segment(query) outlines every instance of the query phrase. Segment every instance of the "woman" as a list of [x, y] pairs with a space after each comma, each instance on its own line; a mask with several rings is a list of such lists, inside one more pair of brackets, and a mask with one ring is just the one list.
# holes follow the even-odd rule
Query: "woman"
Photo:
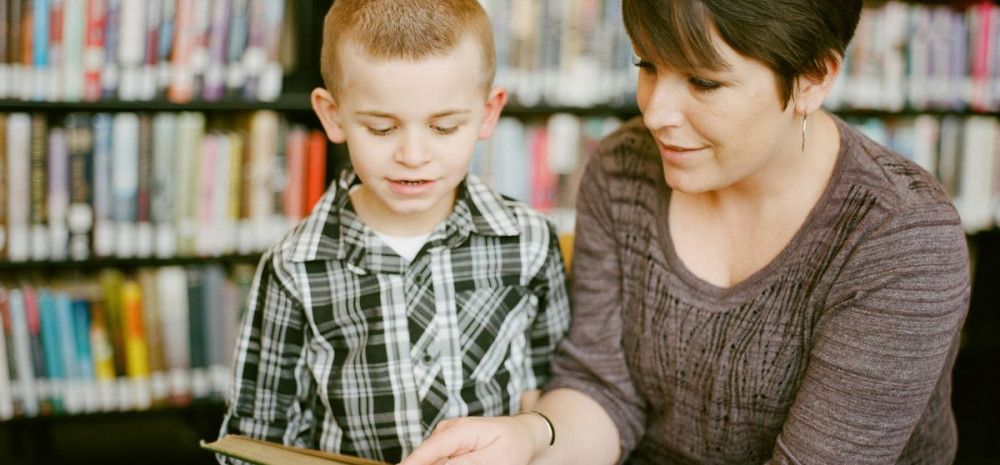
[[832, 85], [860, 14], [861, 0], [623, 0], [623, 16], [636, 52], [639, 71], [637, 98], [642, 116], [606, 139], [589, 164], [580, 189], [572, 291], [574, 323], [553, 364], [554, 375], [534, 414], [489, 419], [465, 418], [445, 423], [402, 464], [580, 464], [811, 463], [834, 464], [951, 463], [957, 442], [950, 402], [950, 374], [969, 297], [968, 256], [957, 214], [936, 180], [913, 164], [873, 142], [819, 107]]

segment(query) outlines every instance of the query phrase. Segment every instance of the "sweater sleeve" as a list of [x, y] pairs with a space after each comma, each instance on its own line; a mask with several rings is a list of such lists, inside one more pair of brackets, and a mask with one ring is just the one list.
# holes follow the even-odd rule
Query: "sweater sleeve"
[[[922, 213], [919, 220], [890, 221], [880, 226], [856, 247], [829, 294], [826, 309], [817, 322], [806, 371], [769, 463], [794, 464], [895, 464], [913, 436], [922, 416], [928, 414], [928, 401], [947, 381], [957, 348], [958, 334], [968, 308], [969, 290], [968, 253], [964, 235], [952, 210], [931, 221]], [[940, 440], [921, 455], [931, 463], [951, 462], [947, 457], [954, 454], [953, 446], [942, 446]]]
[[577, 202], [577, 219], [571, 275], [571, 303], [572, 315], [569, 334], [561, 345], [553, 362], [553, 379], [546, 389], [569, 388], [588, 395], [604, 408], [616, 425], [619, 435], [622, 461], [634, 449], [644, 433], [645, 417], [644, 402], [634, 388], [626, 362], [622, 341], [622, 271], [614, 231], [615, 222], [610, 207], [609, 188], [605, 173], [601, 169], [601, 156], [593, 156], [581, 181]]

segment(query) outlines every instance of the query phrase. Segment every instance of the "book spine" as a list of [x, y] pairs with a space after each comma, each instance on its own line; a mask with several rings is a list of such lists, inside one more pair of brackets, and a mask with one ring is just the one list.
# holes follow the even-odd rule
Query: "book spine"
[[30, 212], [31, 184], [30, 180], [31, 170], [31, 116], [26, 113], [12, 113], [7, 116], [6, 136], [7, 140], [7, 173], [8, 177], [7, 192], [8, 209], [7, 207], [8, 242], [7, 253], [9, 260], [16, 262], [25, 261], [31, 257], [30, 240]]
[[157, 284], [158, 308], [162, 311], [161, 316], [163, 332], [165, 362], [169, 375], [168, 379], [171, 401], [176, 404], [185, 402], [190, 398], [191, 388], [190, 374], [191, 360], [189, 324], [189, 308], [187, 276], [184, 268], [173, 266], [159, 268], [156, 278]]
[[205, 291], [204, 270], [192, 267], [187, 269], [188, 330], [188, 336], [190, 360], [190, 366], [192, 370], [192, 395], [196, 398], [204, 398], [210, 393], [210, 382], [208, 372], [208, 364], [206, 340], [207, 329], [206, 325]]
[[118, 91], [120, 79], [120, 69], [117, 57], [119, 47], [121, 22], [120, 18], [121, 6], [121, 0], [106, 0], [104, 4], [104, 43], [103, 54], [104, 58], [100, 81], [102, 98], [110, 99], [118, 95]]
[[[6, 113], [0, 113], [0, 260], [7, 260], [8, 226], [8, 172], [8, 164], [7, 153], [8, 149], [6, 137], [7, 132]], [[5, 7], [5, 5], [0, 5], [0, 7]]]
[[208, 36], [208, 61], [206, 66], [202, 96], [203, 100], [214, 101], [221, 99], [224, 94], [224, 75], [226, 55], [226, 41], [229, 34], [230, 2], [226, 0], [216, 0], [211, 3], [211, 17]]
[[[10, 59], [8, 50], [10, 37], [9, 26], [9, 2], [18, 0], [0, 0], [0, 99], [5, 99], [9, 97], [12, 88], [13, 78], [11, 72], [9, 63]], [[0, 406], [0, 415], [2, 415], [2, 406]]]
[[153, 128], [153, 175], [151, 189], [151, 207], [150, 216], [155, 229], [155, 236], [156, 256], [163, 258], [175, 256], [177, 251], [176, 238], [176, 230], [174, 220], [174, 166], [177, 126], [177, 118], [175, 113], [161, 112], [154, 115]]
[[115, 249], [114, 196], [112, 185], [113, 149], [113, 130], [114, 120], [112, 114], [103, 113], [93, 116], [94, 151], [93, 156], [93, 212], [94, 216], [93, 247], [94, 254], [98, 257], [109, 257], [114, 255]]
[[248, 8], [248, 0], [232, 0], [229, 34], [226, 55], [226, 70], [225, 83], [227, 96], [235, 98], [239, 96], [241, 90], [246, 80], [246, 73], [242, 59], [243, 54], [246, 47], [249, 23]]
[[167, 94], [169, 101], [181, 103], [190, 101], [194, 94], [194, 75], [190, 63], [195, 41], [194, 30], [194, 0], [177, 0], [176, 4], [173, 47], [171, 61], [171, 78]]
[[48, 37], [46, 42], [48, 49], [48, 61], [46, 67], [40, 71], [43, 86], [41, 98], [50, 101], [57, 101], [63, 98], [62, 72], [64, 65], [64, 41], [63, 37], [64, 19], [64, 13], [63, 0], [46, 0], [49, 2], [48, 9]]
[[68, 236], [67, 221], [67, 214], [69, 203], [69, 163], [68, 144], [65, 130], [55, 126], [48, 134], [47, 189], [47, 213], [49, 238], [49, 259], [54, 260], [65, 260], [67, 255]]
[[76, 299], [71, 302], [71, 312], [74, 339], [72, 345], [74, 349], [75, 364], [78, 368], [78, 379], [77, 383], [83, 410], [89, 412], [99, 411], [100, 406], [96, 383], [92, 350], [90, 340], [91, 312], [91, 305], [88, 300]]
[[149, 380], [148, 349], [143, 322], [142, 293], [139, 284], [129, 279], [122, 285], [122, 310], [124, 337], [126, 356], [126, 372], [131, 385], [133, 406], [142, 410], [151, 407], [152, 395]]
[[25, 100], [33, 100], [34, 84], [37, 82], [34, 75], [34, 53], [33, 49], [34, 41], [34, 34], [33, 30], [34, 24], [34, 11], [33, 0], [22, 0], [21, 5], [20, 39], [21, 77], [18, 92], [20, 99]]
[[116, 256], [122, 258], [135, 256], [137, 252], [136, 224], [138, 201], [138, 149], [139, 127], [138, 116], [134, 113], [117, 113], [114, 118], [114, 128], [112, 142], [112, 187], [114, 199], [114, 217], [116, 224]]
[[66, 382], [63, 401], [66, 411], [71, 414], [82, 413], [84, 409], [84, 397], [81, 380], [81, 371], [76, 354], [76, 338], [74, 332], [72, 300], [65, 292], [55, 293], [57, 326], [58, 335], [60, 340], [59, 345]]
[[100, 409], [104, 411], [114, 410], [118, 404], [115, 388], [116, 375], [114, 361], [114, 351], [111, 339], [107, 316], [103, 304], [99, 301], [94, 301], [91, 308], [92, 314], [90, 332], [91, 351], [93, 359], [94, 375], [97, 386]]
[[[8, 364], [8, 352], [6, 335], [7, 331], [2, 323], [0, 323], [0, 420], [7, 420], [14, 417], [14, 413], [13, 392]], [[0, 287], [0, 316], [9, 312], [8, 307], [8, 296], [6, 288]]]
[[46, 100], [49, 89], [49, 64], [49, 0], [31, 0], [32, 4], [31, 25], [31, 43], [32, 59], [32, 81], [31, 99], [38, 100]]
[[66, 129], [68, 133], [69, 149], [69, 187], [70, 203], [67, 215], [67, 224], [69, 232], [69, 257], [74, 260], [85, 260], [91, 256], [91, 241], [94, 218], [92, 203], [93, 155], [93, 137], [89, 117], [84, 114], [76, 113], [68, 116], [66, 122]]
[[5, 402], [9, 402], [10, 416], [20, 415], [19, 406], [21, 394], [18, 382], [17, 365], [17, 358], [16, 351], [14, 347], [14, 328], [11, 322], [11, 295], [14, 291], [14, 289], [4, 292], [0, 307], [0, 329], [2, 329], [5, 350], [2, 364], [4, 368], [4, 375], [7, 379], [7, 385], [8, 397]]
[[47, 190], [46, 175], [47, 142], [48, 138], [48, 127], [44, 114], [36, 113], [31, 116], [30, 149], [30, 213], [31, 235], [30, 242], [32, 251], [31, 256], [33, 260], [40, 261], [49, 259], [49, 236], [47, 226], [47, 207], [46, 194]]
[[79, 101], [83, 98], [84, 56], [84, 48], [87, 38], [88, 19], [87, 14], [87, 2], [71, 0], [64, 0], [63, 19], [63, 67], [61, 80], [63, 87], [62, 98], [68, 101]]
[[157, 96], [157, 61], [159, 48], [162, 7], [163, 0], [145, 0], [144, 5], [145, 10], [144, 29], [144, 41], [143, 60], [141, 74], [141, 80], [139, 88], [139, 98], [143, 100], [151, 100]]
[[286, 170], [288, 181], [284, 193], [284, 211], [287, 218], [292, 221], [297, 221], [304, 217], [304, 209], [306, 189], [306, 177], [308, 141], [308, 132], [304, 127], [296, 126], [289, 131], [287, 139], [286, 162]]
[[19, 289], [10, 290], [9, 300], [11, 327], [13, 336], [15, 360], [17, 365], [18, 383], [20, 394], [19, 410], [26, 416], [38, 416], [39, 406], [35, 384], [34, 366], [31, 353], [30, 335], [28, 330], [26, 304], [23, 291]]
[[229, 176], [229, 192], [226, 218], [231, 232], [229, 246], [226, 252], [232, 252], [237, 250], [243, 230], [239, 226], [241, 218], [241, 206], [245, 161], [244, 153], [245, 149], [244, 139], [245, 133], [230, 133], [229, 138], [230, 155]]
[[65, 407], [63, 402], [65, 390], [65, 371], [63, 359], [61, 355], [58, 312], [55, 298], [49, 290], [41, 290], [37, 293], [40, 318], [42, 343], [44, 355], [46, 377], [48, 378], [48, 402], [53, 412], [58, 413], [65, 411]]
[[83, 99], [87, 101], [95, 101], [100, 99], [102, 94], [102, 74], [106, 59], [104, 50], [106, 29], [105, 24], [107, 0], [88, 0], [86, 15], [86, 37], [83, 55]]
[[316, 204], [326, 189], [327, 142], [326, 134], [322, 132], [313, 130], [309, 133], [308, 152], [307, 186], [305, 210], [306, 214], [314, 208]]
[[144, 332], [148, 351], [148, 367], [152, 399], [154, 404], [160, 404], [168, 400], [169, 390], [166, 374], [165, 351], [163, 336], [162, 323], [160, 317], [162, 311], [158, 306], [159, 299], [157, 285], [157, 270], [145, 269], [147, 270], [139, 270], [137, 278], [141, 290], [142, 300], [142, 312]]
[[156, 93], [158, 97], [165, 97], [171, 80], [170, 57], [173, 50], [175, 14], [175, 1], [168, 0], [161, 2], [160, 27], [159, 25], [157, 50]]
[[118, 97], [123, 100], [136, 100], [140, 97], [141, 77], [141, 69], [144, 58], [145, 47], [144, 40], [145, 29], [144, 0], [121, 0], [121, 6], [119, 20], [120, 39], [118, 43], [117, 56], [120, 68], [121, 78], [118, 91]]
[[28, 336], [33, 370], [35, 377], [35, 387], [39, 404], [39, 414], [50, 414], [52, 410], [51, 401], [51, 387], [46, 374], [46, 369], [41, 332], [41, 325], [38, 293], [30, 286], [23, 289], [24, 294]]
[[136, 192], [137, 202], [136, 218], [137, 222], [137, 256], [142, 257], [149, 257], [153, 255], [154, 243], [154, 237], [150, 211], [153, 170], [153, 139], [152, 117], [148, 114], [141, 114], [138, 118], [138, 139], [137, 188]]

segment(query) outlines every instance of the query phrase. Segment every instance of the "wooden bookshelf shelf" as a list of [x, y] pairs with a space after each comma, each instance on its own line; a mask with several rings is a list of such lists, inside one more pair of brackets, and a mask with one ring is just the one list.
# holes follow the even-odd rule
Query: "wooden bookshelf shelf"
[[151, 408], [142, 410], [131, 410], [68, 414], [44, 415], [29, 417], [16, 417], [11, 419], [0, 421], [0, 428], [9, 427], [19, 427], [48, 424], [107, 421], [127, 420], [131, 418], [143, 418], [151, 416], [192, 416], [207, 415], [221, 419], [225, 413], [226, 405], [224, 400], [216, 398], [197, 399], [185, 405], [171, 405], [155, 406]]
[[188, 257], [154, 258], [106, 258], [77, 261], [54, 261], [0, 262], [0, 272], [8, 271], [84, 268], [95, 268], [110, 267], [121, 268], [154, 267], [180, 265], [219, 264], [231, 264], [244, 263], [255, 264], [260, 258], [261, 254], [248, 254], [244, 255], [228, 255], [209, 257], [192, 256]]

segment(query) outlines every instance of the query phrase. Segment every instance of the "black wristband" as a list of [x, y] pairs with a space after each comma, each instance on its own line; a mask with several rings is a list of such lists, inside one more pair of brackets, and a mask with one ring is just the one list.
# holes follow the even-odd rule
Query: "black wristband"
[[549, 446], [554, 445], [555, 439], [555, 430], [553, 424], [549, 418], [545, 415], [538, 411], [534, 410], [519, 413], [519, 415], [528, 414], [533, 414], [537, 415], [544, 420], [547, 426], [550, 433], [550, 439]]

